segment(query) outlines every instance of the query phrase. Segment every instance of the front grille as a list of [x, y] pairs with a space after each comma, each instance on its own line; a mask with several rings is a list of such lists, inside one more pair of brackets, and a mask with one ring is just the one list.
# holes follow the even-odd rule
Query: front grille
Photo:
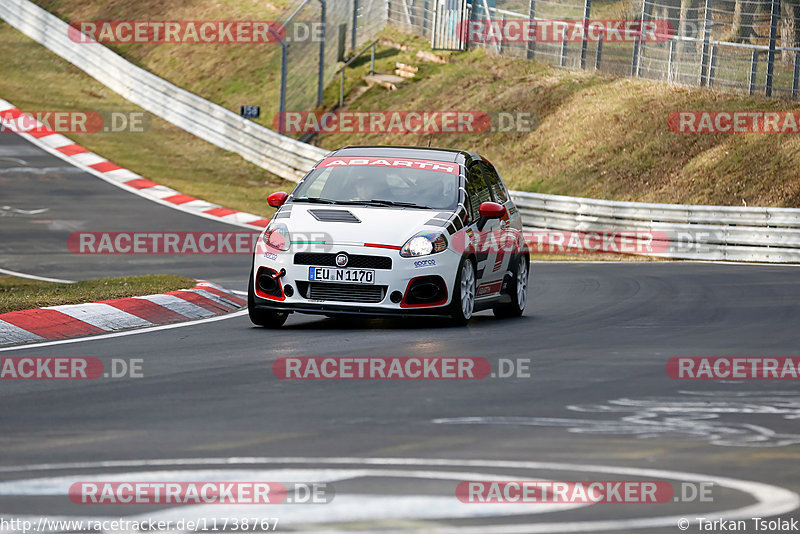
[[[347, 268], [380, 269], [392, 269], [392, 259], [384, 256], [360, 255], [348, 255], [348, 261]], [[294, 256], [294, 265], [308, 265], [337, 267], [335, 259], [338, 253], [296, 253]]]
[[319, 221], [324, 222], [360, 223], [361, 221], [354, 215], [350, 211], [338, 209], [315, 209], [307, 211]]
[[380, 303], [384, 298], [388, 287], [384, 285], [371, 285], [318, 282], [298, 282], [297, 283], [299, 291], [308, 299], [343, 302]]

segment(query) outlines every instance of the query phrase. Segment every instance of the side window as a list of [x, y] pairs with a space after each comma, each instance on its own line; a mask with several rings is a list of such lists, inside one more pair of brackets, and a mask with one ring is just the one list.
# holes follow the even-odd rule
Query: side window
[[491, 194], [489, 188], [484, 180], [480, 169], [477, 163], [469, 166], [467, 172], [466, 188], [469, 199], [469, 204], [468, 208], [471, 222], [479, 219], [479, 214], [478, 210], [479, 206], [482, 202], [491, 201]]
[[480, 164], [485, 178], [491, 189], [496, 202], [503, 204], [509, 200], [507, 193], [501, 179], [493, 166], [484, 162]]

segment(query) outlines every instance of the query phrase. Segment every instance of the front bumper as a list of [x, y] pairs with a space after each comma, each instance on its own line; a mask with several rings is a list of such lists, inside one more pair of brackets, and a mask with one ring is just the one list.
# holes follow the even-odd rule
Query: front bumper
[[[452, 296], [456, 273], [461, 256], [452, 250], [417, 258], [402, 258], [398, 250], [360, 245], [328, 244], [323, 247], [315, 246], [312, 253], [337, 254], [343, 252], [351, 256], [378, 256], [391, 259], [391, 269], [374, 268], [375, 279], [369, 290], [370, 296], [363, 301], [345, 301], [334, 298], [316, 298], [321, 294], [330, 295], [330, 291], [319, 291], [321, 284], [333, 284], [329, 282], [309, 282], [309, 264], [295, 264], [295, 254], [309, 252], [308, 248], [292, 246], [285, 252], [271, 251], [255, 253], [253, 266], [254, 278], [253, 283], [254, 305], [261, 309], [331, 315], [343, 314], [382, 315], [394, 316], [447, 315]], [[446, 292], [443, 299], [440, 293], [435, 300], [420, 302], [409, 295], [409, 287], [416, 288], [423, 282], [429, 282], [437, 277]], [[259, 288], [259, 273], [279, 273], [283, 270], [285, 274], [279, 278], [279, 289], [267, 294]], [[348, 294], [346, 298], [358, 299], [357, 284], [337, 284]], [[314, 292], [309, 289], [311, 284], [317, 284]], [[398, 294], [403, 296], [398, 302]], [[327, 267], [331, 265], [317, 265]], [[381, 288], [380, 295], [377, 288]]]

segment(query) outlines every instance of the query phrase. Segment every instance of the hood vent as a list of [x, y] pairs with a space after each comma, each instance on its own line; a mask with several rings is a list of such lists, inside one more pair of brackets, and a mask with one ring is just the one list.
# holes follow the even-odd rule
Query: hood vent
[[307, 211], [319, 221], [324, 222], [360, 223], [361, 221], [349, 211], [345, 210], [329, 209], [316, 209]]

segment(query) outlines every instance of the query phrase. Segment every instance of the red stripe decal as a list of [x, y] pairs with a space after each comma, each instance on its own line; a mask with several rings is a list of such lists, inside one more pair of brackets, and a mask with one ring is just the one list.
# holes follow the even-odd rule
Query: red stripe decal
[[46, 339], [61, 339], [83, 335], [103, 333], [104, 330], [55, 310], [47, 309], [34, 309], [6, 313], [0, 315], [0, 319]]
[[180, 194], [176, 194], [163, 199], [174, 204], [178, 205], [197, 200], [197, 199], [188, 195]]
[[109, 161], [103, 161], [89, 166], [98, 171], [103, 173], [108, 172], [115, 170], [121, 169], [121, 167]]
[[218, 207], [220, 208], [215, 208], [203, 211], [204, 213], [220, 217], [222, 217], [236, 213], [239, 211], [237, 210], [226, 208]]
[[136, 179], [124, 182], [125, 185], [138, 189], [143, 189], [157, 186], [158, 184], [149, 180], [144, 178]]
[[401, 246], [390, 245], [384, 244], [368, 243], [364, 243], [364, 247], [381, 248], [395, 250], [401, 250]]
[[68, 156], [72, 156], [78, 154], [87, 152], [89, 150], [77, 144], [71, 144], [69, 145], [63, 146], [56, 149], [57, 150]]
[[145, 299], [125, 298], [102, 301], [100, 302], [106, 304], [125, 312], [155, 324], [171, 323], [186, 320], [187, 318], [165, 307]]

